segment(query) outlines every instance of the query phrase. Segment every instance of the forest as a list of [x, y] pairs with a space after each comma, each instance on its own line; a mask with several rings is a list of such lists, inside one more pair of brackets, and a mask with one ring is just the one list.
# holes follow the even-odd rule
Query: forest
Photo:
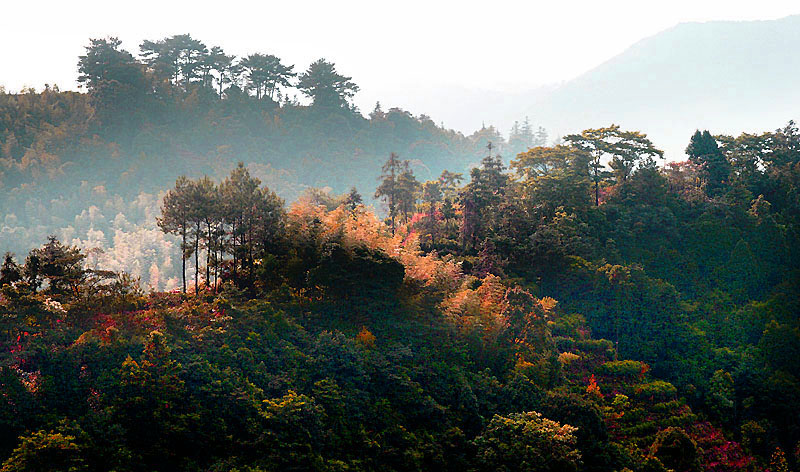
[[[794, 122], [774, 131], [730, 136], [699, 130], [687, 138], [686, 161], [670, 162], [644, 132], [613, 125], [583, 130], [553, 140], [527, 120], [515, 126], [507, 140], [490, 126], [467, 137], [399, 109], [374, 109], [367, 119], [349, 103], [358, 86], [323, 58], [299, 74], [272, 55], [256, 54], [237, 60], [186, 35], [142, 42], [138, 59], [113, 39], [91, 40], [77, 66], [87, 93], [31, 90], [0, 94], [0, 208], [3, 212], [0, 281], [0, 471], [368, 471], [376, 470], [700, 472], [799, 470], [800, 438], [800, 132]], [[291, 85], [307, 95], [308, 104], [286, 97]]]
[[460, 173], [479, 163], [489, 142], [510, 156], [548, 140], [545, 131], [522, 119], [507, 141], [490, 125], [467, 136], [436, 123], [429, 117], [378, 104], [365, 116], [352, 105], [352, 94], [359, 89], [353, 79], [339, 72], [334, 63], [321, 58], [301, 73], [270, 54], [254, 54], [238, 60], [185, 34], [142, 43], [138, 57], [123, 49], [118, 38], [92, 39], [76, 65], [85, 93], [61, 91], [52, 84], [41, 90], [25, 89], [17, 93], [0, 92], [0, 184], [5, 196], [0, 201], [0, 247], [23, 255], [45, 236], [53, 233], [62, 240], [86, 249], [103, 249], [91, 255], [90, 263], [131, 273], [158, 289], [172, 289], [180, 284], [178, 266], [174, 262], [175, 240], [163, 238], [155, 223], [163, 191], [179, 176], [224, 178], [241, 160], [255, 176], [289, 202], [311, 187], [342, 193], [354, 186], [365, 191], [374, 187], [383, 162], [392, 151], [413, 162], [419, 178], [435, 179], [444, 168]]

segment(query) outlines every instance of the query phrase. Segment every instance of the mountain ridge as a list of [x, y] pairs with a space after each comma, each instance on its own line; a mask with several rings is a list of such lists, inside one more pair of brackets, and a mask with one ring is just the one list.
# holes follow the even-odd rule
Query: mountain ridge
[[800, 14], [776, 20], [691, 22], [680, 24], [637, 42], [615, 57], [563, 84], [528, 108], [527, 113], [558, 136], [590, 127], [605, 126], [613, 122], [649, 133], [656, 144], [664, 147], [670, 160], [680, 159], [683, 147], [694, 129], [707, 127], [716, 133], [749, 129], [761, 131], [765, 122], [776, 128], [797, 115], [793, 112], [800, 106], [800, 91], [794, 90], [788, 78], [800, 75], [800, 60], [794, 52], [800, 47]]

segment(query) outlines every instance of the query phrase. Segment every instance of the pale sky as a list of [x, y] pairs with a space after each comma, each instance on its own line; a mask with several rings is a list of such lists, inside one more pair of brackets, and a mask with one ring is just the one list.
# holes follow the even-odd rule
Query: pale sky
[[187, 32], [209, 46], [218, 45], [239, 56], [255, 52], [273, 53], [300, 71], [317, 58], [324, 57], [336, 63], [339, 72], [351, 76], [362, 88], [355, 101], [366, 113], [378, 99], [386, 106], [400, 106], [416, 114], [427, 113], [440, 122], [441, 103], [429, 110], [425, 102], [441, 91], [454, 88], [512, 92], [570, 79], [616, 55], [638, 40], [686, 21], [776, 19], [800, 12], [798, 0], [693, 0], [653, 1], [639, 0], [469, 1], [408, 0], [399, 2], [361, 1], [192, 1], [144, 0], [134, 1], [0, 1], [0, 85], [13, 92], [26, 85], [41, 88], [44, 83], [57, 84], [63, 89], [76, 89], [76, 61], [90, 37], [118, 36], [127, 50], [137, 54], [139, 42]]

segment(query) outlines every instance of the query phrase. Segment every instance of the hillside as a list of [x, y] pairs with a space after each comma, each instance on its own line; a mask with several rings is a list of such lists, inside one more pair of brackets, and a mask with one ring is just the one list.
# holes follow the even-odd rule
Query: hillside
[[[545, 131], [525, 119], [505, 141], [492, 126], [466, 136], [399, 109], [376, 108], [366, 116], [350, 102], [359, 86], [322, 58], [297, 75], [277, 57], [257, 53], [238, 60], [185, 34], [143, 43], [136, 57], [111, 38], [92, 40], [77, 63], [85, 94], [48, 89], [0, 95], [0, 439], [0, 472], [51, 470], [88, 471], [456, 470], [462, 472], [790, 472], [800, 464], [800, 132], [793, 121], [755, 133], [686, 132], [686, 161], [660, 164], [661, 149], [636, 125], [584, 129], [548, 145]], [[290, 83], [310, 97], [308, 106], [286, 97]]]
[[[688, 405], [672, 384], [653, 378], [646, 363], [618, 359], [613, 341], [592, 338], [585, 322], [550, 297], [536, 298], [528, 291], [494, 275], [467, 275], [454, 261], [420, 253], [416, 237], [392, 237], [375, 217], [361, 208], [327, 210], [302, 203], [292, 206], [285, 220], [291, 234], [260, 261], [262, 269], [242, 260], [238, 279], [235, 261], [223, 281], [193, 294], [143, 293], [131, 278], [79, 268], [81, 255], [55, 241], [34, 252], [64, 271], [42, 270], [40, 287], [27, 262], [25, 279], [3, 284], [0, 305], [3, 315], [0, 360], [0, 392], [4, 406], [0, 415], [0, 458], [3, 472], [35, 470], [72, 471], [241, 470], [542, 471], [762, 471], [761, 462]], [[3, 276], [7, 281], [14, 266], [5, 263]], [[271, 258], [285, 262], [265, 267]]]
[[687, 138], [696, 129], [709, 129], [718, 134], [774, 128], [797, 116], [800, 105], [800, 90], [793, 84], [800, 73], [800, 58], [796, 53], [800, 45], [800, 15], [772, 21], [684, 23], [640, 41], [621, 54], [561, 86], [542, 99], [530, 105], [526, 113], [555, 134], [566, 134], [577, 130], [617, 123], [625, 127], [643, 130], [666, 152], [668, 160], [683, 160]]
[[152, 271], [163, 273], [162, 280], [176, 277], [175, 266], [169, 262], [174, 240], [160, 236], [154, 225], [161, 195], [180, 175], [222, 177], [241, 162], [283, 198], [292, 201], [313, 187], [341, 193], [355, 186], [371, 203], [383, 162], [392, 151], [411, 162], [419, 180], [436, 179], [445, 168], [460, 173], [479, 161], [488, 142], [503, 140], [491, 127], [467, 136], [441, 127], [425, 116], [415, 116], [401, 109], [375, 110], [367, 117], [346, 107], [303, 106], [290, 102], [279, 103], [232, 91], [222, 100], [210, 89], [191, 84], [189, 91], [168, 84], [162, 94], [148, 93], [130, 103], [120, 99], [106, 103], [88, 93], [62, 92], [52, 89], [14, 94], [0, 93], [0, 214], [0, 246], [21, 255], [51, 234], [83, 247], [103, 249], [105, 266], [149, 279]]

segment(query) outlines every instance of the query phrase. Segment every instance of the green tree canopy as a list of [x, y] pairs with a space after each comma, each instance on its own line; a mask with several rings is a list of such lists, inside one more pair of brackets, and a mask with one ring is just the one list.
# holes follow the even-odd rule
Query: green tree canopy
[[299, 76], [297, 88], [313, 100], [314, 105], [330, 107], [348, 107], [349, 100], [359, 91], [359, 87], [353, 82], [351, 77], [344, 76], [338, 73], [333, 63], [321, 58], [311, 64], [306, 71]]

